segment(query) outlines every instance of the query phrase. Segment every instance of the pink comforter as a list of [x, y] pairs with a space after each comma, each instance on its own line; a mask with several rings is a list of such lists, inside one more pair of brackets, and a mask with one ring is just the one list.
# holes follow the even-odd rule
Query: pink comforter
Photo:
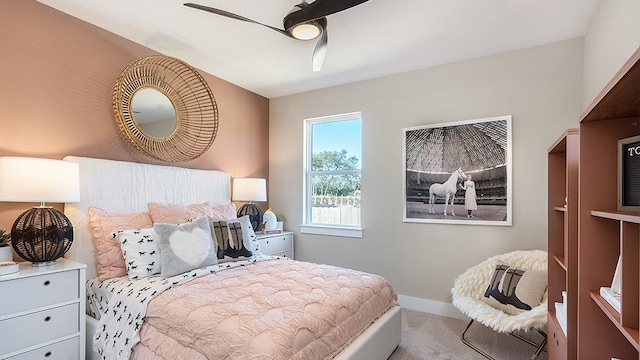
[[349, 344], [376, 319], [393, 306], [397, 305], [395, 292], [387, 281], [379, 276], [336, 267], [280, 259], [260, 262], [201, 277], [166, 291], [151, 301], [140, 334], [141, 340], [133, 350], [132, 359], [163, 359], [167, 360], [186, 359], [331, 359]]

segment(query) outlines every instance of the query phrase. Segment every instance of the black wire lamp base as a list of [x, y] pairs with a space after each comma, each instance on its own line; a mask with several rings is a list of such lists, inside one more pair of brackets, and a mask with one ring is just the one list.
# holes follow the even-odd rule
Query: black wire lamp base
[[19, 256], [31, 262], [33, 266], [45, 266], [53, 264], [55, 260], [63, 256], [71, 247], [73, 240], [73, 228], [71, 223], [65, 215], [55, 208], [44, 206], [40, 206], [31, 208], [20, 215], [16, 220], [11, 231], [11, 242], [14, 249]]
[[263, 220], [263, 214], [261, 209], [257, 205], [250, 203], [246, 203], [239, 208], [237, 212], [238, 218], [243, 216], [248, 215], [252, 226], [254, 231], [258, 231], [261, 228]]

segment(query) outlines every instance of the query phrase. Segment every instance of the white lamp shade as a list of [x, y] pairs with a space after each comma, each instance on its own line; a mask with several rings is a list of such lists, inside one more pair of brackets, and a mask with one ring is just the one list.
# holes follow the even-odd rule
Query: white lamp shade
[[266, 201], [266, 179], [258, 178], [239, 178], [233, 180], [233, 188], [232, 197], [233, 201], [241, 201], [245, 202], [260, 201]]
[[56, 203], [69, 202], [76, 202], [80, 200], [79, 187], [79, 164], [60, 160], [23, 157], [0, 157], [0, 201], [17, 202], [52, 202]]

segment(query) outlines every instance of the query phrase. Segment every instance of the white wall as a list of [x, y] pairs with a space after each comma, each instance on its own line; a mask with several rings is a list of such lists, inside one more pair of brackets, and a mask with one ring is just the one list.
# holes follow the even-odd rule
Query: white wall
[[640, 0], [605, 0], [601, 5], [584, 38], [584, 68], [583, 107], [589, 105], [592, 101], [640, 45], [640, 22], [638, 18], [640, 11]]
[[[285, 228], [295, 232], [295, 256], [301, 260], [344, 266], [383, 275], [391, 282], [398, 293], [412, 299], [425, 299], [438, 303], [450, 303], [450, 288], [455, 277], [466, 269], [492, 255], [518, 249], [546, 249], [547, 240], [546, 173], [546, 153], [548, 148], [567, 127], [575, 127], [582, 109], [581, 94], [583, 40], [579, 38], [562, 42], [484, 58], [274, 99], [270, 100], [270, 206], [287, 217]], [[500, 115], [513, 115], [513, 227], [506, 227], [402, 223], [402, 128], [411, 126], [490, 117]], [[364, 238], [358, 239], [300, 234], [297, 229], [302, 220], [302, 183], [303, 123], [305, 118], [344, 113], [362, 110], [363, 122], [362, 219]]]

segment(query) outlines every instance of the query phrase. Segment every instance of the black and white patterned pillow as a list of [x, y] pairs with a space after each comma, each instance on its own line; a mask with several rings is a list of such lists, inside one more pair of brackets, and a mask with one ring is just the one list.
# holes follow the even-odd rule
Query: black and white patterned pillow
[[120, 245], [124, 257], [129, 279], [134, 280], [140, 279], [161, 273], [160, 254], [158, 243], [158, 237], [153, 228], [144, 228], [146, 229], [124, 230], [119, 230], [110, 234]]
[[488, 304], [509, 314], [514, 315], [530, 310], [538, 305], [542, 302], [544, 294], [547, 288], [547, 272], [540, 270], [531, 270], [521, 269], [502, 264], [497, 265], [489, 285], [482, 298], [482, 300]]
[[258, 254], [259, 250], [256, 237], [250, 222], [249, 216], [246, 215], [239, 218], [222, 221], [212, 221], [213, 232], [217, 250], [217, 257], [219, 262], [230, 261], [247, 258]]

